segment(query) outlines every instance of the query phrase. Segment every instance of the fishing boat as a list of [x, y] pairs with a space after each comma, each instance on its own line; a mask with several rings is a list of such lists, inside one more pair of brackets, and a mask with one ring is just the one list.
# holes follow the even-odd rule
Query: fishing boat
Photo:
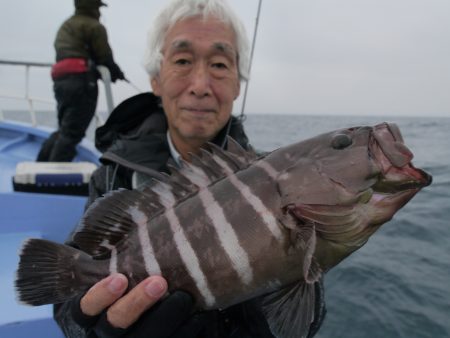
[[[52, 64], [48, 63], [13, 61], [0, 60], [0, 67], [22, 67], [24, 74], [23, 95], [4, 94], [0, 86], [0, 204], [2, 208], [0, 215], [0, 314], [0, 337], [10, 338], [46, 337], [59, 338], [64, 336], [54, 320], [52, 306], [31, 307], [17, 303], [14, 287], [15, 270], [18, 264], [18, 254], [24, 240], [28, 238], [42, 238], [60, 242], [64, 241], [81, 218], [86, 201], [85, 191], [87, 184], [85, 174], [81, 187], [74, 185], [73, 181], [66, 182], [66, 186], [61, 186], [61, 177], [73, 179], [75, 173], [79, 177], [80, 173], [76, 171], [90, 165], [98, 165], [99, 153], [91, 142], [85, 139], [77, 147], [77, 156], [70, 165], [66, 163], [61, 167], [41, 168], [34, 161], [42, 143], [54, 129], [39, 124], [38, 113], [35, 108], [35, 103], [42, 102], [49, 104], [53, 111], [56, 105], [53, 99], [34, 97], [30, 88], [32, 69], [50, 68]], [[106, 116], [97, 113], [94, 120], [97, 126], [102, 125], [111, 112], [114, 106], [111, 87], [111, 79], [108, 69], [103, 66], [97, 66], [98, 71], [101, 75], [106, 103]], [[20, 100], [26, 103], [29, 117], [28, 121], [12, 121], [6, 117], [2, 99]], [[250, 74], [262, 2], [259, 0], [251, 49], [249, 73]], [[241, 114], [243, 118], [249, 82], [245, 83]], [[134, 89], [140, 90], [127, 80]], [[51, 185], [57, 181], [60, 186]], [[40, 181], [44, 176], [44, 184]]]
[[[1, 293], [0, 302], [0, 337], [64, 337], [53, 318], [51, 306], [32, 307], [20, 304], [16, 300], [14, 286], [15, 270], [18, 263], [18, 253], [24, 240], [31, 237], [43, 238], [63, 242], [78, 222], [83, 212], [86, 201], [87, 186], [90, 174], [97, 167], [100, 154], [89, 140], [85, 139], [78, 145], [76, 158], [70, 163], [35, 163], [35, 159], [42, 143], [54, 129], [37, 123], [39, 112], [34, 109], [36, 102], [47, 102], [52, 109], [56, 106], [52, 99], [43, 99], [33, 96], [30, 90], [30, 70], [34, 68], [51, 68], [51, 63], [21, 62], [0, 60], [0, 67], [9, 67], [22, 68], [24, 75], [25, 91], [24, 95], [13, 95], [0, 92], [0, 203], [2, 210], [0, 214], [0, 286]], [[28, 121], [16, 121], [8, 115], [5, 106], [11, 100], [23, 100], [27, 107]], [[99, 67], [105, 87], [108, 111], [112, 110], [112, 98], [109, 73], [105, 67]], [[97, 115], [94, 123], [101, 124], [103, 120]]]

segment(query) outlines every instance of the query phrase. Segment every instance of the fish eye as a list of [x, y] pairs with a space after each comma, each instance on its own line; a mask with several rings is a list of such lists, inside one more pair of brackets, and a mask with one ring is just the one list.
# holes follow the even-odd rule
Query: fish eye
[[343, 149], [351, 145], [352, 144], [352, 140], [350, 136], [345, 134], [338, 134], [334, 136], [332, 140], [332, 147], [335, 149]]

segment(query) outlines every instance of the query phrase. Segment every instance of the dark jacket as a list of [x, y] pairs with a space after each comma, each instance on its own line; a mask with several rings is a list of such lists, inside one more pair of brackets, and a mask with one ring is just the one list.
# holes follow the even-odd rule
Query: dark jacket
[[[96, 146], [100, 151], [104, 152], [101, 158], [103, 165], [96, 170], [91, 179], [88, 205], [106, 192], [113, 189], [124, 188], [130, 189], [133, 172], [150, 178], [156, 172], [168, 172], [167, 164], [172, 161], [166, 135], [167, 129], [166, 118], [157, 98], [149, 93], [144, 93], [126, 100], [115, 109], [104, 126], [96, 130]], [[202, 332], [202, 337], [215, 338], [229, 338], [272, 337], [257, 300], [251, 300], [222, 311], [208, 311], [208, 323]], [[95, 337], [95, 335], [87, 336], [83, 331], [73, 320], [71, 312], [71, 301], [55, 307], [55, 318], [68, 337]], [[212, 142], [222, 147], [226, 147], [226, 134], [230, 135], [245, 148], [248, 148], [248, 140], [240, 120], [233, 117], [230, 122], [217, 136]], [[317, 283], [316, 291], [318, 303], [316, 316], [317, 320], [311, 327], [311, 331], [316, 331], [321, 323], [325, 312], [323, 288], [321, 283]], [[165, 322], [160, 325], [170, 325]]]
[[103, 64], [112, 58], [112, 51], [108, 42], [107, 32], [105, 28], [99, 21], [99, 9], [91, 8], [93, 9], [77, 9], [74, 15], [65, 21], [61, 26], [58, 31], [54, 42], [54, 46], [56, 51], [56, 62], [66, 58], [83, 58], [87, 60], [91, 59], [97, 64]]
[[56, 61], [58, 62], [64, 59], [71, 58], [80, 58], [86, 60], [89, 64], [92, 70], [95, 71], [95, 66], [100, 65], [106, 66], [110, 71], [112, 82], [114, 82], [118, 79], [124, 79], [124, 75], [119, 66], [115, 63], [112, 50], [109, 44], [106, 28], [99, 22], [100, 12], [98, 6], [95, 4], [91, 6], [78, 5], [74, 15], [65, 21], [58, 30], [54, 43], [54, 47], [56, 52]]
[[[92, 203], [95, 199], [110, 190], [121, 188], [132, 188], [131, 180], [133, 172], [137, 172], [141, 182], [145, 180], [145, 176], [151, 176], [156, 172], [168, 172], [167, 162], [172, 161], [166, 135], [167, 129], [166, 119], [157, 97], [150, 93], [144, 93], [133, 97], [121, 103], [113, 112], [106, 123], [96, 131], [96, 146], [103, 154], [100, 160], [104, 164], [92, 175], [88, 205]], [[212, 142], [222, 147], [226, 146], [226, 135], [230, 135], [247, 150], [248, 146], [248, 140], [240, 120], [233, 116], [228, 124], [215, 138]]]

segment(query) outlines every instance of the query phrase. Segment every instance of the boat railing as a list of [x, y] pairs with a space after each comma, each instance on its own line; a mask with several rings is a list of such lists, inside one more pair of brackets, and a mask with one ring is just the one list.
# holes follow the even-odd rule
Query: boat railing
[[[24, 76], [25, 86], [23, 95], [19, 95], [0, 92], [0, 98], [6, 99], [19, 100], [23, 102], [26, 102], [32, 126], [37, 126], [37, 112], [35, 108], [37, 102], [55, 106], [55, 100], [50, 98], [45, 98], [34, 96], [31, 92], [31, 87], [30, 83], [31, 75], [31, 69], [36, 68], [46, 68], [50, 69], [53, 63], [20, 61], [0, 60], [0, 66], [15, 66], [24, 68]], [[98, 66], [97, 69], [99, 71], [104, 87], [106, 100], [107, 116], [110, 114], [114, 106], [111, 85], [111, 77], [108, 68], [104, 66]], [[98, 112], [95, 113], [95, 123], [98, 127], [105, 122], [105, 118]], [[0, 121], [6, 120], [6, 118], [2, 107], [0, 107]]]

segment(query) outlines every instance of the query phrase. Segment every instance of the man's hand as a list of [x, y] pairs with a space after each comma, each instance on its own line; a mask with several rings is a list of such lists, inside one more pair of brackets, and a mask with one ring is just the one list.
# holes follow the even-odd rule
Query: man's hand
[[167, 293], [168, 286], [165, 278], [158, 276], [151, 276], [144, 280], [132, 289], [125, 293], [128, 288], [128, 280], [123, 274], [113, 274], [94, 285], [80, 300], [73, 303], [72, 314], [75, 321], [88, 332], [94, 332], [96, 337], [105, 338], [130, 337], [180, 338], [196, 337], [208, 321], [204, 314], [193, 314], [194, 302], [191, 296], [185, 292], [181, 291], [174, 292], [163, 300], [159, 300]]
[[85, 295], [80, 302], [80, 306], [82, 313], [88, 316], [97, 316], [107, 308], [106, 317], [108, 322], [112, 327], [125, 329], [135, 323], [140, 316], [160, 299], [167, 291], [167, 283], [164, 278], [157, 276], [148, 277], [129, 292], [121, 298], [128, 286], [128, 281], [124, 275], [120, 274], [113, 274], [94, 285]]
[[110, 72], [111, 77], [111, 81], [114, 83], [118, 80], [125, 80], [125, 76], [123, 72], [117, 64], [113, 63], [112, 65], [108, 67]]

